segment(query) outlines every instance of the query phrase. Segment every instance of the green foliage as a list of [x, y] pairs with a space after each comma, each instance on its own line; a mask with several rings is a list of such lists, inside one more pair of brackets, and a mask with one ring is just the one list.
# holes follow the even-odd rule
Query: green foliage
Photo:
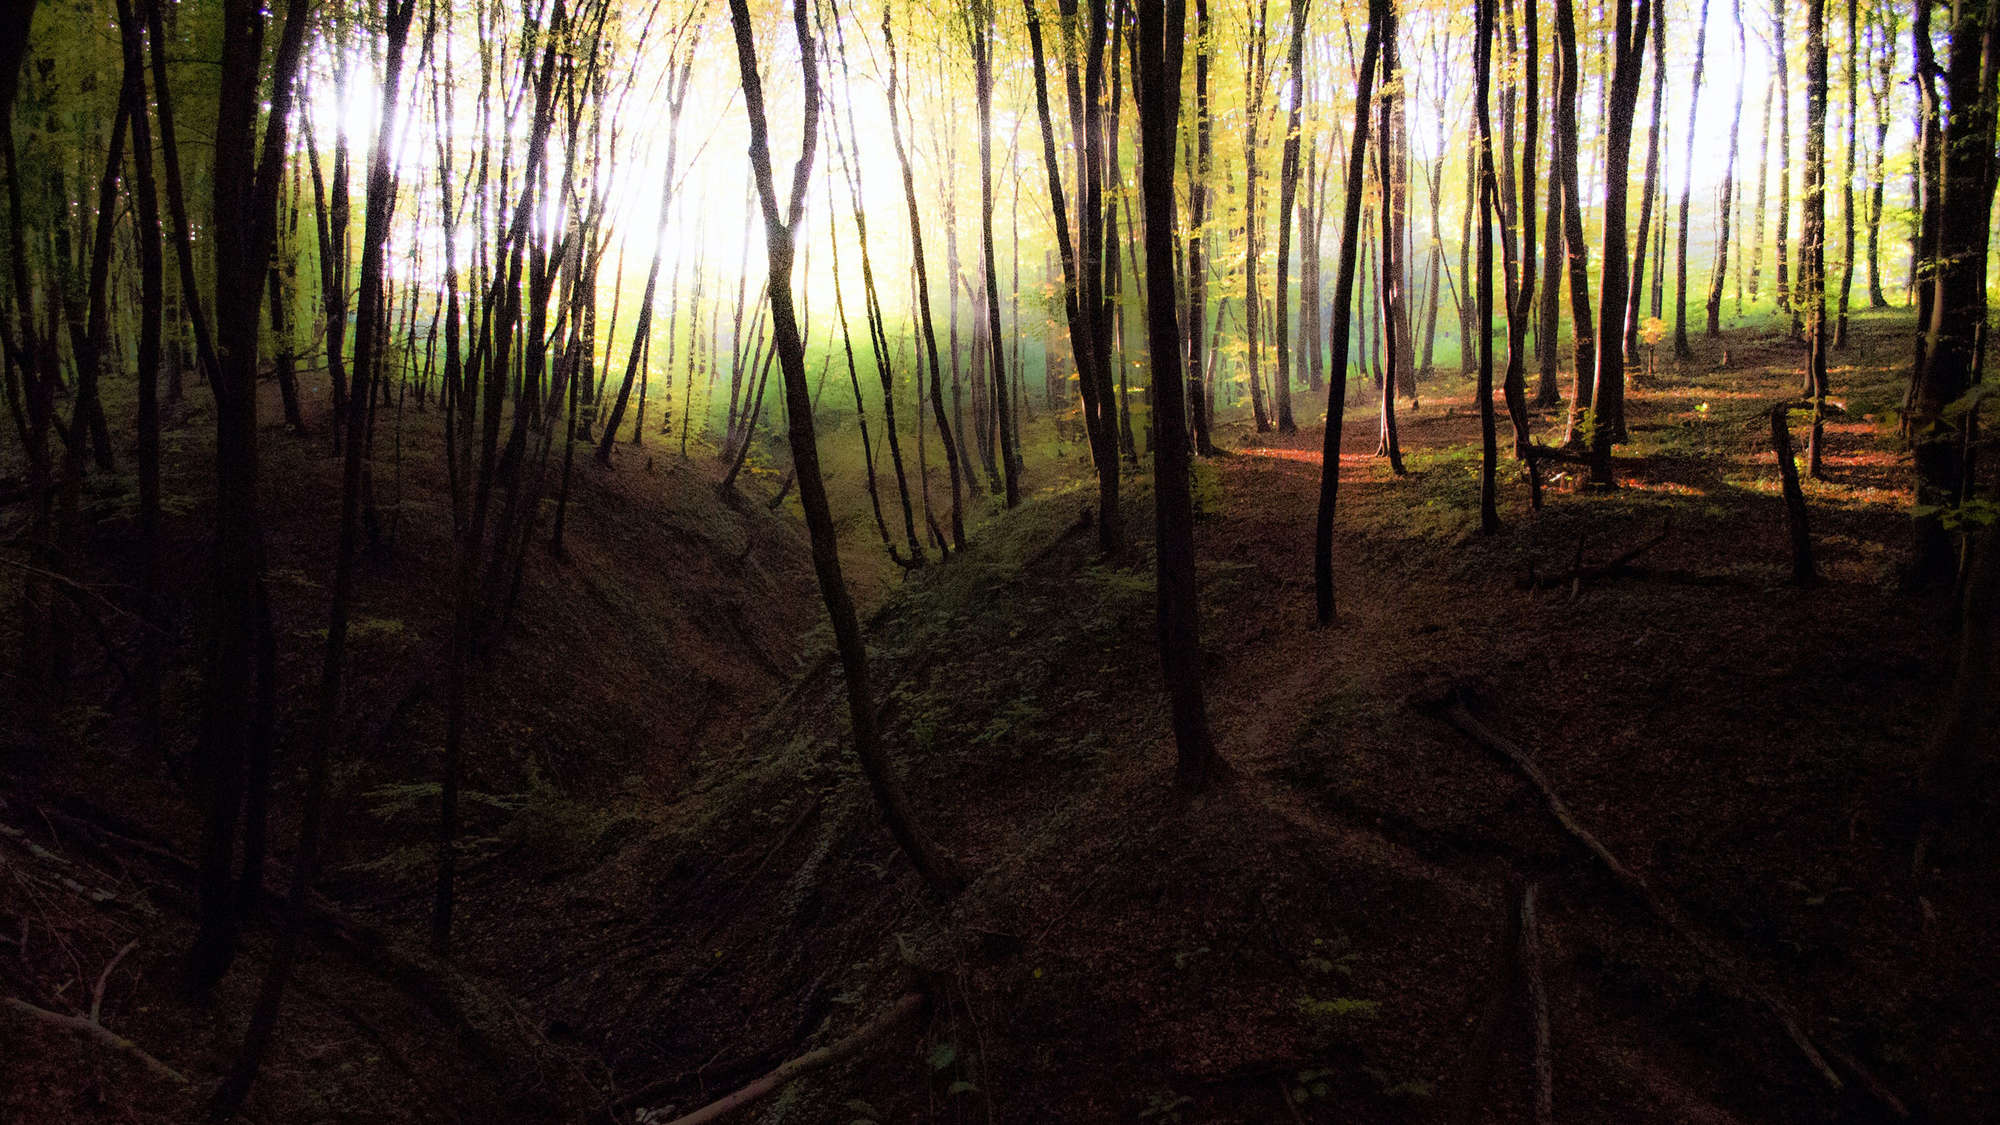
[[1197, 519], [1221, 512], [1224, 500], [1221, 473], [1214, 465], [1205, 460], [1195, 460], [1190, 467], [1190, 485], [1193, 513]]
[[1184, 1095], [1179, 1095], [1169, 1088], [1148, 1094], [1146, 1107], [1138, 1113], [1139, 1120], [1178, 1123], [1183, 1121], [1183, 1110], [1193, 1104], [1193, 1099]]
[[1346, 997], [1336, 997], [1324, 999], [1302, 994], [1296, 1001], [1296, 1006], [1302, 1015], [1317, 1021], [1332, 1021], [1346, 1019], [1375, 1019], [1379, 1014], [1380, 1002]]

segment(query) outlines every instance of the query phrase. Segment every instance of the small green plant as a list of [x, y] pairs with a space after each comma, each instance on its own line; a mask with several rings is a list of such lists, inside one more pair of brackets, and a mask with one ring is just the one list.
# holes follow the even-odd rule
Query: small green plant
[[1146, 1108], [1139, 1112], [1139, 1119], [1174, 1123], [1178, 1125], [1183, 1120], [1182, 1111], [1193, 1104], [1193, 1098], [1183, 1095], [1178, 1095], [1169, 1088], [1148, 1095]]
[[1310, 1019], [1330, 1021], [1344, 1019], [1375, 1019], [1379, 1014], [1380, 1002], [1344, 997], [1322, 999], [1307, 995], [1301, 995], [1296, 1002], [1298, 1010]]

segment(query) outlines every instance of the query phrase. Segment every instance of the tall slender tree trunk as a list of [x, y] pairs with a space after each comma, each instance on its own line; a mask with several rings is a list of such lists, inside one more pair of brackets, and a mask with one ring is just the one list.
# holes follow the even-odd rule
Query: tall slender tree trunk
[[[1580, 144], [1576, 111], [1580, 72], [1578, 62], [1573, 0], [1556, 0], [1558, 79], [1555, 137], [1557, 174], [1562, 184], [1564, 245], [1572, 319], [1572, 389], [1564, 443], [1571, 444], [1580, 438], [1586, 416], [1593, 410], [1596, 330], [1591, 311], [1588, 254], [1579, 188], [1578, 164]], [[1612, 305], [1619, 290], [1605, 280], [1606, 305]]]
[[[1665, 28], [1664, 3], [1654, 7], [1652, 22], [1654, 50], [1652, 104], [1643, 184], [1640, 195], [1640, 211], [1635, 242], [1637, 251], [1625, 300], [1622, 340], [1626, 365], [1639, 364], [1639, 325], [1647, 252], [1652, 243], [1651, 224], [1655, 209], [1661, 214], [1661, 228], [1665, 225], [1661, 169], [1663, 108], [1666, 83], [1664, 42]], [[1702, 34], [1706, 31], [1704, 14]]]
[[[1607, 295], [1625, 291], [1628, 262], [1625, 218], [1630, 142], [1644, 50], [1646, 22], [1652, 0], [1638, 0], [1636, 14], [1632, 0], [1614, 0], [1613, 68], [1610, 85], [1606, 131], [1605, 196], [1603, 224], [1604, 288]], [[1609, 343], [1623, 325], [1615, 302], [1607, 299], [1600, 309], [1598, 338], [1608, 344], [1597, 349], [1594, 393], [1596, 420], [1591, 439], [1592, 483], [1601, 488], [1615, 487], [1610, 458], [1611, 445], [1625, 436], [1623, 349]]]
[[1314, 549], [1314, 581], [1317, 624], [1323, 628], [1335, 623], [1336, 603], [1332, 566], [1333, 528], [1337, 500], [1358, 245], [1361, 238], [1362, 198], [1365, 190], [1366, 154], [1376, 66], [1383, 23], [1390, 16], [1392, 0], [1369, 0], [1369, 22], [1356, 80], [1354, 125], [1349, 143], [1341, 236], [1329, 333], [1329, 377], [1327, 391], [1327, 417], [1322, 446], [1322, 465], [1316, 513]]
[[[1923, 268], [1930, 292], [1928, 325], [1922, 339], [1910, 410], [1916, 481], [1916, 552], [1912, 577], [1924, 583], [1951, 579], [1957, 562], [1945, 524], [1945, 511], [1968, 500], [1973, 479], [1964, 448], [1971, 436], [1972, 410], [1948, 419], [1944, 409], [1964, 395], [1981, 373], [1988, 313], [1987, 267], [1992, 231], [1985, 221], [1925, 222], [1930, 242]], [[1995, 183], [1996, 108], [2000, 108], [2000, 0], [1967, 0], [1948, 11], [1950, 40], [1943, 75], [1949, 114], [1943, 117], [1938, 147], [1939, 192], [1926, 202], [1926, 212], [1962, 216], [1991, 215]], [[1915, 24], [1921, 66], [1930, 32], [1928, 5], [1919, 5]]]
[[1807, 39], [1805, 168], [1802, 195], [1803, 214], [1798, 304], [1803, 318], [1807, 344], [1806, 394], [1814, 402], [1808, 453], [1808, 474], [1816, 479], [1824, 479], [1824, 405], [1828, 387], [1825, 256], [1827, 167], [1826, 124], [1828, 97], [1828, 53], [1824, 26], [1825, 0], [1806, 0]]
[[1261, 379], [1260, 360], [1263, 344], [1260, 317], [1262, 302], [1258, 268], [1261, 251], [1258, 239], [1259, 194], [1258, 189], [1260, 145], [1259, 130], [1268, 80], [1267, 53], [1268, 43], [1267, 0], [1259, 0], [1259, 10], [1249, 29], [1245, 73], [1244, 155], [1245, 165], [1245, 257], [1244, 270], [1246, 354], [1249, 387], [1256, 433], [1271, 431]]
[[1796, 339], [1799, 334], [1799, 318], [1791, 287], [1789, 249], [1792, 168], [1791, 157], [1790, 99], [1786, 31], [1788, 0], [1773, 0], [1773, 24], [1772, 47], [1777, 99], [1779, 165], [1776, 222], [1776, 284], [1779, 309], [1790, 325], [1789, 334]]
[[[1501, 209], [1500, 190], [1496, 180], [1490, 107], [1491, 61], [1497, 0], [1477, 0], [1475, 26], [1475, 156], [1481, 188], [1479, 217], [1477, 221], [1475, 301], [1478, 309], [1479, 365], [1477, 386], [1481, 439], [1481, 459], [1479, 501], [1481, 533], [1492, 534], [1499, 530], [1496, 502], [1497, 441], [1493, 397], [1493, 238], [1496, 216]], [[1393, 81], [1393, 71], [1386, 71], [1384, 76]]]
[[1134, 76], [1141, 135], [1141, 190], [1144, 203], [1149, 346], [1157, 437], [1153, 444], [1156, 503], [1156, 544], [1157, 632], [1177, 749], [1177, 781], [1184, 791], [1204, 790], [1221, 767], [1208, 726], [1202, 679], [1188, 440], [1184, 429], [1176, 284], [1173, 276], [1175, 199], [1173, 174], [1179, 117], [1185, 0], [1138, 3], [1137, 60]]
[[806, 0], [794, 0], [793, 19], [805, 89], [801, 153], [795, 165], [789, 207], [782, 215], [774, 184], [763, 94], [747, 0], [730, 0], [730, 10], [751, 137], [750, 158], [765, 221], [773, 331], [787, 399], [788, 428], [800, 499], [808, 527], [815, 573], [830, 617], [845, 678], [856, 757], [893, 837], [933, 891], [949, 897], [964, 886], [964, 876], [953, 859], [938, 849], [916, 824], [879, 742], [869, 681], [865, 641], [841, 572], [837, 536], [819, 462], [803, 344], [792, 296], [793, 236], [802, 218], [817, 134], [820, 96]]
[[1759, 148], [1757, 183], [1749, 241], [1749, 299], [1754, 306], [1760, 296], [1767, 216], [1770, 155], [1772, 150], [1771, 135], [1776, 79], [1774, 74], [1767, 82], [1760, 113]]
[[[885, 4], [882, 28], [890, 69], [890, 79], [886, 93], [894, 145], [898, 158], [911, 234], [912, 265], [916, 281], [918, 316], [930, 377], [930, 396], [934, 418], [948, 469], [952, 500], [950, 518], [953, 549], [963, 550], [966, 544], [962, 512], [963, 481], [955, 436], [948, 420], [942, 397], [942, 375], [918, 202], [913, 174], [903, 136], [897, 92], [900, 77], [889, 9]], [[923, 378], [923, 364], [919, 363], [916, 379], [920, 396]], [[922, 423], [921, 401], [918, 406], [919, 439], [921, 443]], [[920, 478], [928, 488], [927, 474], [920, 462]], [[885, 351], [888, 346], [885, 335], [880, 342]], [[892, 453], [899, 453], [892, 439]], [[885, 404], [889, 389], [885, 381]]]
[[[1675, 321], [1675, 355], [1682, 359], [1691, 359], [1693, 354], [1688, 342], [1687, 322], [1688, 257], [1691, 194], [1694, 175], [1694, 152], [1701, 87], [1704, 73], [1708, 0], [1702, 0], [1696, 43], [1695, 60], [1691, 85], [1688, 125], [1683, 166], [1683, 189], [1680, 198], [1676, 242]], [[1656, 43], [1656, 51], [1664, 52], [1664, 43]]]
[[1275, 330], [1277, 341], [1276, 404], [1278, 431], [1287, 435], [1296, 431], [1291, 402], [1290, 269], [1292, 222], [1301, 164], [1301, 121], [1304, 92], [1303, 49], [1310, 0], [1291, 0], [1291, 33], [1288, 62], [1291, 84], [1286, 132], [1282, 148], [1279, 193], [1275, 298]]
[[[1730, 258], [1732, 213], [1736, 187], [1735, 171], [1739, 149], [1739, 140], [1743, 103], [1743, 84], [1739, 81], [1736, 86], [1723, 179], [1719, 190], [1718, 227], [1715, 256], [1705, 308], [1705, 335], [1712, 339], [1721, 338], [1721, 307]], [[1739, 59], [1745, 57], [1746, 43], [1741, 14], [1741, 0], [1732, 0], [1732, 19], [1737, 31]]]
[[1201, 457], [1213, 456], [1210, 400], [1204, 376], [1205, 326], [1208, 287], [1207, 238], [1206, 226], [1213, 154], [1213, 124], [1210, 111], [1208, 84], [1212, 37], [1208, 0], [1195, 0], [1197, 23], [1194, 45], [1195, 101], [1193, 128], [1196, 136], [1194, 159], [1189, 168], [1189, 199], [1187, 249], [1187, 377], [1195, 450]]
[[1842, 183], [1844, 244], [1837, 312], [1832, 346], [1843, 350], [1848, 344], [1849, 311], [1854, 274], [1856, 243], [1855, 200], [1856, 150], [1858, 135], [1858, 86], [1860, 81], [1859, 62], [1862, 46], [1860, 42], [1858, 0], [1847, 0], [1847, 89], [1845, 157]]

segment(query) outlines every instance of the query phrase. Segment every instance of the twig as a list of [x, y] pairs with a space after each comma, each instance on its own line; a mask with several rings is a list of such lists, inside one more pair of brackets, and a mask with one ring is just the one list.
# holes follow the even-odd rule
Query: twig
[[99, 1023], [103, 997], [110, 975], [118, 964], [139, 942], [135, 939], [124, 946], [107, 964], [98, 977], [94, 987], [89, 1019], [91, 1023]]
[[[1474, 741], [1507, 760], [1524, 777], [1539, 790], [1550, 813], [1569, 834], [1593, 853], [1615, 878], [1642, 901], [1662, 924], [1699, 954], [1738, 995], [1762, 1005], [1776, 1019], [1809, 1064], [1833, 1090], [1840, 1091], [1847, 1085], [1808, 1035], [1791, 1006], [1750, 977], [1744, 966], [1701, 935], [1676, 907], [1652, 889], [1645, 879], [1627, 866], [1583, 826], [1524, 749], [1485, 727], [1471, 713], [1455, 691], [1445, 702], [1440, 714], [1448, 723]], [[1842, 1063], [1870, 1094], [1899, 1117], [1909, 1117], [1908, 1108], [1858, 1061], [1841, 1056]]]
[[57, 1027], [84, 1035], [107, 1047], [130, 1055], [156, 1074], [183, 1086], [191, 1085], [190, 1080], [180, 1072], [162, 1062], [130, 1040], [107, 1029], [93, 1019], [67, 1015], [41, 1008], [17, 998], [0, 998], [0, 1004]]
[[1610, 576], [1624, 570], [1638, 558], [1665, 540], [1671, 532], [1671, 520], [1669, 516], [1656, 535], [1631, 547], [1603, 563], [1587, 565], [1582, 564], [1581, 540], [1572, 567], [1568, 570], [1557, 575], [1539, 576], [1531, 569], [1527, 577], [1520, 582], [1519, 589], [1553, 589], [1568, 585], [1575, 590], [1582, 582]]
[[854, 1055], [899, 1023], [920, 1011], [925, 1004], [922, 993], [911, 992], [904, 995], [885, 1013], [840, 1041], [796, 1057], [727, 1096], [671, 1121], [666, 1125], [700, 1125], [718, 1120], [773, 1093], [791, 1080]]

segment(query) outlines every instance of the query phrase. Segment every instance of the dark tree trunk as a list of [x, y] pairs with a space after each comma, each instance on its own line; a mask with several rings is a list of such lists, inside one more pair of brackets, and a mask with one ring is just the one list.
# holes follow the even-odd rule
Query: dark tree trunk
[[[1705, 335], [1712, 339], [1721, 337], [1721, 306], [1730, 257], [1733, 202], [1736, 190], [1735, 172], [1738, 154], [1743, 100], [1743, 85], [1739, 80], [1732, 114], [1726, 160], [1719, 198], [1716, 252], [1705, 308]], [[1737, 31], [1739, 59], [1745, 56], [1746, 44], [1741, 15], [1741, 0], [1732, 0], [1732, 15]]]
[[1183, 791], [1202, 791], [1221, 768], [1208, 726], [1203, 690], [1187, 435], [1184, 428], [1176, 286], [1173, 275], [1175, 198], [1173, 176], [1179, 115], [1185, 0], [1138, 3], [1138, 64], [1133, 76], [1141, 127], [1141, 187], [1145, 216], [1148, 328], [1156, 436], [1153, 446], [1156, 499], [1156, 574], [1159, 644], [1177, 749], [1177, 780]]
[[[1691, 196], [1694, 167], [1694, 150], [1699, 100], [1704, 72], [1708, 0], [1702, 0], [1696, 43], [1696, 53], [1691, 86], [1688, 125], [1683, 168], [1683, 189], [1680, 198], [1676, 236], [1675, 325], [1674, 345], [1676, 357], [1689, 360], [1693, 354], [1688, 342], [1687, 322], [1688, 248]], [[1656, 42], [1655, 50], [1663, 53], [1664, 42]]]
[[1205, 457], [1214, 455], [1209, 399], [1204, 376], [1204, 364], [1208, 274], [1206, 225], [1213, 149], [1213, 124], [1209, 107], [1208, 76], [1212, 34], [1207, 0], [1195, 0], [1197, 23], [1194, 66], [1195, 80], [1194, 130], [1196, 135], [1194, 159], [1189, 170], [1189, 208], [1187, 256], [1187, 381], [1196, 453]]
[[1277, 341], [1276, 407], [1278, 431], [1288, 434], [1296, 431], [1291, 402], [1290, 270], [1292, 223], [1301, 163], [1301, 121], [1304, 92], [1303, 49], [1310, 0], [1291, 0], [1291, 33], [1288, 63], [1291, 81], [1291, 95], [1281, 159], [1275, 294], [1275, 330]]
[[1787, 318], [1792, 336], [1797, 337], [1799, 330], [1798, 315], [1791, 288], [1789, 246], [1791, 195], [1791, 159], [1790, 100], [1787, 51], [1785, 38], [1788, 0], [1773, 0], [1773, 30], [1772, 47], [1777, 99], [1779, 166], [1776, 223], [1776, 285], [1779, 310]]
[[[1582, 215], [1578, 168], [1579, 144], [1576, 109], [1579, 76], [1573, 0], [1556, 0], [1556, 25], [1558, 52], [1558, 81], [1555, 134], [1557, 176], [1562, 181], [1564, 249], [1567, 264], [1572, 323], [1572, 390], [1564, 443], [1571, 444], [1580, 438], [1585, 415], [1593, 409], [1596, 328], [1591, 315], [1587, 245]], [[1606, 281], [1606, 305], [1612, 305], [1619, 290]]]
[[[890, 65], [890, 82], [886, 94], [891, 121], [891, 132], [898, 158], [911, 233], [912, 259], [916, 282], [918, 314], [930, 377], [930, 397], [933, 415], [950, 478], [952, 501], [950, 517], [952, 549], [963, 550], [966, 545], [962, 513], [962, 492], [964, 487], [957, 444], [943, 401], [942, 370], [931, 303], [920, 216], [913, 175], [902, 133], [897, 99], [898, 83], [897, 57], [888, 10], [885, 5], [882, 29]], [[924, 367], [920, 363], [915, 379], [921, 388]], [[920, 440], [923, 420], [919, 403], [917, 420]], [[889, 386], [885, 380], [885, 404], [889, 396]], [[892, 444], [892, 452], [900, 456], [900, 447]], [[887, 351], [887, 339], [883, 336], [880, 345]], [[947, 279], [947, 293], [952, 286]]]
[[[1638, 0], [1636, 14], [1631, 0], [1614, 0], [1613, 72], [1611, 76], [1606, 127], [1605, 196], [1603, 223], [1603, 276], [1606, 295], [1626, 291], [1628, 263], [1625, 218], [1630, 142], [1645, 40], [1644, 32], [1652, 0]], [[1597, 349], [1594, 400], [1596, 420], [1591, 439], [1592, 483], [1601, 488], [1615, 487], [1610, 460], [1611, 444], [1623, 439], [1625, 378], [1622, 349], [1613, 343], [1623, 323], [1616, 302], [1607, 298], [1600, 309], [1598, 338], [1608, 344]]]
[[1018, 462], [1013, 432], [1007, 421], [1010, 412], [1005, 340], [1001, 332], [997, 256], [993, 229], [994, 207], [992, 160], [993, 0], [974, 0], [972, 12], [980, 139], [982, 236], [985, 270], [987, 335], [991, 351], [991, 408], [998, 421], [998, 437], [1006, 506], [1011, 509], [1019, 504]]
[[1245, 161], [1245, 320], [1248, 379], [1256, 433], [1265, 433], [1272, 429], [1261, 384], [1260, 359], [1263, 343], [1260, 329], [1261, 289], [1257, 270], [1261, 249], [1258, 239], [1259, 126], [1263, 117], [1268, 73], [1267, 58], [1268, 36], [1266, 13], [1269, 0], [1259, 0], [1259, 10], [1249, 29], [1245, 75], [1244, 157]]
[[1885, 169], [1888, 134], [1891, 122], [1890, 96], [1895, 87], [1894, 73], [1899, 41], [1895, 24], [1896, 10], [1893, 5], [1882, 5], [1877, 20], [1870, 20], [1871, 54], [1875, 56], [1873, 76], [1870, 82], [1870, 96], [1874, 122], [1874, 143], [1872, 149], [1867, 219], [1868, 292], [1870, 308], [1886, 308], [1888, 303], [1882, 284], [1880, 261], [1880, 229], [1885, 200]]
[[[1534, 247], [1538, 238], [1535, 217], [1537, 143], [1539, 131], [1539, 31], [1536, 5], [1524, 4], [1524, 48], [1517, 57], [1521, 101], [1524, 105], [1520, 145], [1518, 201], [1511, 210], [1519, 222], [1503, 221], [1500, 226], [1506, 282], [1508, 351], [1502, 386], [1514, 437], [1514, 457], [1525, 460], [1532, 438], [1526, 399], [1527, 333], [1535, 307]], [[1490, 118], [1485, 143], [1480, 147], [1491, 169]], [[1515, 157], [1510, 147], [1500, 158], [1511, 168]], [[1491, 63], [1489, 47], [1487, 65], [1490, 79]]]
[[1332, 566], [1333, 526], [1337, 499], [1358, 244], [1361, 237], [1361, 211], [1373, 86], [1383, 23], [1390, 17], [1392, 0], [1370, 0], [1368, 28], [1356, 82], [1354, 126], [1349, 146], [1341, 238], [1329, 332], [1329, 378], [1327, 390], [1327, 418], [1322, 447], [1322, 465], [1315, 528], [1314, 576], [1317, 623], [1323, 628], [1335, 622], [1336, 606]]
[[[1477, 0], [1475, 35], [1475, 151], [1481, 189], [1475, 254], [1479, 368], [1477, 386], [1481, 439], [1481, 458], [1479, 500], [1481, 531], [1488, 535], [1499, 531], [1495, 491], [1497, 448], [1493, 390], [1493, 232], [1501, 201], [1495, 175], [1490, 103], [1491, 61], [1497, 0]], [[1385, 79], [1393, 81], [1393, 71], [1385, 71]]]
[[[1945, 407], [1962, 397], [1981, 373], [1987, 317], [1986, 268], [1992, 233], [1986, 221], [1928, 222], [1925, 230], [1934, 237], [1926, 262], [1930, 312], [1910, 415], [1915, 443], [1917, 549], [1913, 576], [1922, 582], [1951, 578], [1956, 561], [1942, 511], [1967, 499], [1971, 480], [1962, 451], [1975, 411], [1946, 418]], [[2000, 101], [2000, 0], [1967, 0], [1950, 13], [1950, 42], [1944, 72], [1949, 115], [1942, 121], [1940, 194], [1934, 202], [1939, 215], [1988, 216], [1992, 211], [1995, 180], [1996, 103]], [[1917, 26], [1921, 36], [1929, 36], [1926, 7], [1919, 5]]]
[[1806, 392], [1813, 404], [1807, 461], [1809, 474], [1815, 479], [1824, 479], [1823, 423], [1825, 397], [1828, 391], [1827, 350], [1829, 335], [1825, 321], [1826, 275], [1825, 267], [1827, 162], [1826, 155], [1826, 121], [1828, 97], [1828, 56], [1824, 23], [1825, 0], [1806, 0], [1807, 39], [1805, 168], [1802, 194], [1803, 216], [1797, 305], [1803, 318], [1807, 344]]
[[[211, 384], [216, 400], [216, 519], [203, 699], [195, 762], [203, 792], [203, 828], [198, 864], [199, 918], [189, 964], [192, 991], [205, 996], [227, 970], [235, 954], [241, 892], [230, 875], [239, 818], [244, 813], [246, 773], [252, 771], [262, 727], [252, 703], [255, 694], [270, 695], [269, 662], [261, 658], [263, 563], [257, 496], [256, 393], [260, 283], [268, 263], [292, 95], [309, 13], [303, 5], [288, 9], [266, 89], [260, 89], [266, 14], [249, 0], [230, 0], [224, 6], [220, 79], [214, 140], [213, 215], [240, 216], [241, 221], [218, 224], [215, 241], [216, 340], [221, 363]], [[256, 125], [261, 104], [270, 106], [260, 151]]]
[[1856, 146], [1858, 138], [1858, 86], [1860, 81], [1859, 60], [1860, 53], [1858, 0], [1847, 0], [1847, 75], [1846, 138], [1842, 186], [1843, 200], [1842, 212], [1844, 245], [1838, 303], [1832, 346], [1843, 350], [1848, 344], [1849, 311], [1855, 268], [1856, 234], [1855, 207]]
[[793, 27], [799, 44], [805, 91], [802, 151], [796, 163], [788, 212], [781, 214], [773, 178], [764, 103], [747, 0], [730, 0], [730, 10], [751, 134], [750, 158], [765, 221], [773, 329], [787, 400], [790, 441], [800, 500], [810, 534], [814, 569], [830, 617], [845, 678], [856, 757], [893, 836], [930, 888], [948, 897], [963, 887], [965, 879], [955, 862], [936, 848], [915, 823], [877, 737], [864, 638], [841, 572], [837, 535], [820, 468], [803, 345], [792, 298], [793, 236], [803, 212], [820, 111], [818, 82], [806, 0], [794, 0]]
[[[1622, 342], [1626, 364], [1639, 364], [1639, 330], [1647, 248], [1652, 245], [1651, 226], [1654, 211], [1662, 213], [1661, 226], [1665, 226], [1660, 169], [1664, 96], [1666, 86], [1664, 41], [1665, 29], [1664, 3], [1654, 7], [1652, 22], [1654, 53], [1652, 101], [1644, 177], [1640, 195], [1640, 208], [1635, 244], [1638, 248], [1625, 301]], [[1705, 8], [1707, 0], [1703, 0], [1704, 8], [1701, 36], [1705, 36]]]
[[[285, 990], [296, 962], [321, 845], [333, 750], [337, 740], [344, 655], [359, 539], [363, 461], [366, 457], [369, 389], [381, 360], [372, 326], [383, 309], [385, 248], [394, 201], [394, 186], [389, 168], [390, 129], [379, 128], [369, 166], [357, 314], [363, 329], [356, 334], [352, 409], [345, 420], [348, 428], [343, 454], [340, 524], [315, 726], [307, 763], [307, 780], [284, 925], [277, 950], [262, 982], [241, 1052], [213, 1099], [213, 1117], [226, 1121], [240, 1109], [274, 1035]], [[407, 34], [416, 0], [399, 0], [386, 13], [386, 62], [382, 84], [381, 122], [392, 120], [399, 87]]]
[[1380, 31], [1379, 43], [1383, 106], [1378, 125], [1377, 163], [1381, 200], [1382, 235], [1380, 260], [1375, 275], [1380, 316], [1374, 341], [1379, 354], [1386, 354], [1387, 366], [1378, 376], [1381, 393], [1378, 455], [1388, 456], [1393, 474], [1404, 475], [1395, 407], [1397, 365], [1400, 358], [1396, 329], [1398, 313], [1402, 305], [1400, 265], [1394, 213], [1394, 164], [1396, 135], [1393, 130], [1393, 106], [1399, 81], [1398, 23], [1393, 6], [1385, 14]]

